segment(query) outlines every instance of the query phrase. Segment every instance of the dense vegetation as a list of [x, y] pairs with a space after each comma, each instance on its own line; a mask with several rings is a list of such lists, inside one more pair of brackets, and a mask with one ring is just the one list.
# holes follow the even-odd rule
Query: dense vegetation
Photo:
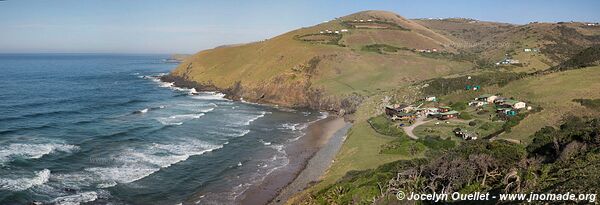
[[410, 49], [403, 47], [396, 47], [391, 45], [383, 44], [372, 44], [364, 46], [363, 46], [361, 50], [364, 51], [371, 52], [375, 52], [381, 54], [390, 53], [394, 53], [403, 50], [410, 50]]
[[600, 111], [600, 99], [575, 99], [572, 101], [580, 103], [581, 105], [595, 110]]
[[393, 29], [397, 30], [410, 31], [410, 29], [405, 28], [393, 22], [382, 21], [378, 20], [374, 20], [374, 21], [367, 22], [363, 22], [345, 21], [341, 22], [341, 25], [347, 28], [360, 29], [372, 29], [367, 26], [380, 27], [382, 27], [377, 29], [381, 29], [383, 28], [388, 29]]
[[578, 53], [574, 56], [560, 64], [559, 65], [552, 68], [549, 70], [557, 71], [561, 71], [580, 68], [591, 66], [595, 65], [599, 60], [600, 62], [600, 45], [597, 45], [590, 47]]
[[[430, 154], [429, 157], [411, 160], [401, 160], [381, 166], [374, 170], [352, 171], [336, 183], [312, 194], [306, 201], [312, 204], [384, 204], [398, 201], [394, 196], [397, 191], [424, 193], [449, 193], [457, 191], [464, 193], [480, 192], [501, 193], [559, 193], [568, 191], [572, 193], [598, 193], [600, 189], [600, 169], [597, 165], [600, 161], [600, 119], [588, 120], [574, 117], [569, 119], [557, 129], [552, 127], [544, 128], [533, 135], [533, 143], [526, 147], [501, 140], [494, 141], [480, 140], [468, 141], [456, 147], [440, 146], [449, 150]], [[547, 201], [551, 203], [561, 203], [561, 201]]]

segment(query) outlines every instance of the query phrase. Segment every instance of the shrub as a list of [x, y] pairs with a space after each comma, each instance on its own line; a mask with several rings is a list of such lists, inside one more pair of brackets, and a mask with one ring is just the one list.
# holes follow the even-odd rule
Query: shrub
[[583, 106], [587, 107], [591, 109], [598, 110], [600, 110], [600, 99], [575, 99], [572, 101], [580, 103]]
[[475, 126], [478, 124], [474, 121], [472, 121], [468, 123], [470, 127], [471, 126]]

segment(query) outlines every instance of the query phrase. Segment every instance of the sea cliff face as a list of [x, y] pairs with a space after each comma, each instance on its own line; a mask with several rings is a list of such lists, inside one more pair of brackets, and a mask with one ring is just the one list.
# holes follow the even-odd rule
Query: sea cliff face
[[161, 80], [167, 82], [173, 82], [176, 87], [193, 88], [199, 91], [217, 91], [225, 94], [228, 99], [244, 101], [263, 104], [270, 104], [292, 108], [306, 108], [334, 112], [342, 115], [353, 112], [362, 100], [362, 96], [352, 95], [344, 97], [328, 96], [320, 88], [313, 86], [308, 75], [300, 76], [291, 76], [288, 74], [284, 74], [276, 76], [271, 80], [258, 84], [244, 84], [242, 80], [235, 81], [231, 86], [218, 86], [210, 81], [206, 82], [199, 82], [191, 79], [185, 75], [170, 74], [161, 77]]

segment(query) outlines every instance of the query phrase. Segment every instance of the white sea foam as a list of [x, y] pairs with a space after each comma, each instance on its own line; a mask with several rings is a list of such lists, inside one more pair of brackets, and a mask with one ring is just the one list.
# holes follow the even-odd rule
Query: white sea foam
[[205, 115], [204, 113], [201, 113], [197, 114], [190, 114], [172, 115], [174, 116], [156, 118], [157, 121], [164, 125], [182, 125], [184, 121], [192, 120], [193, 119], [197, 119]]
[[261, 139], [261, 140], [258, 141], [262, 143], [266, 146], [268, 146], [272, 144], [271, 142], [268, 142]]
[[87, 168], [86, 171], [91, 172], [103, 181], [97, 186], [100, 188], [105, 188], [117, 185], [117, 183], [130, 183], [146, 177], [158, 171], [162, 168], [166, 168], [179, 162], [187, 160], [191, 156], [203, 154], [223, 147], [223, 145], [217, 145], [211, 144], [198, 140], [188, 140], [173, 144], [163, 144], [155, 143], [146, 147], [135, 149], [131, 149], [125, 150], [113, 156], [112, 159], [118, 163], [118, 166], [106, 167], [99, 167]]
[[269, 112], [263, 111], [262, 110], [261, 114], [249, 119], [249, 120], [244, 123], [244, 125], [250, 125], [250, 123], [258, 119], [263, 117], [267, 114], [269, 114]]
[[96, 192], [92, 191], [88, 191], [88, 192], [77, 193], [77, 194], [59, 197], [53, 200], [52, 199], [52, 203], [60, 205], [78, 205], [82, 203], [85, 203], [94, 201], [98, 199], [98, 195]]
[[104, 185], [108, 185], [112, 184], [116, 185], [118, 183], [128, 183], [133, 182], [146, 177], [159, 170], [159, 168], [142, 166], [132, 165], [126, 165], [118, 167], [98, 167], [86, 168], [85, 170], [94, 174], [98, 177], [103, 181], [105, 181]]
[[286, 129], [293, 131], [297, 131], [306, 129], [308, 126], [308, 124], [306, 123], [285, 123], [281, 125], [281, 128]]
[[229, 100], [225, 98], [225, 94], [221, 93], [211, 92], [202, 92], [197, 95], [192, 96], [191, 98], [201, 100]]
[[194, 95], [199, 93], [195, 88], [191, 88], [190, 90], [189, 88], [189, 94]]
[[213, 107], [214, 108], [200, 109], [199, 112], [201, 112], [205, 113], [213, 111], [215, 108]]
[[35, 186], [41, 185], [49, 181], [50, 175], [50, 170], [46, 169], [34, 173], [36, 175], [30, 178], [22, 178], [12, 179], [4, 178], [0, 178], [0, 190], [19, 191], [27, 190], [28, 189]]
[[11, 160], [16, 157], [35, 159], [41, 158], [45, 155], [50, 154], [56, 152], [67, 152], [69, 153], [78, 149], [76, 145], [48, 143], [49, 144], [29, 144], [15, 143], [4, 146], [0, 146], [0, 164], [7, 162]]

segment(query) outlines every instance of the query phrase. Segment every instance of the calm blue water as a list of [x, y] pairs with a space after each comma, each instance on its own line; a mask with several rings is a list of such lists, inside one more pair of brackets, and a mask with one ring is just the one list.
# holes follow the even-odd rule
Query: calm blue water
[[218, 93], [200, 93], [192, 96], [190, 90], [174, 88], [151, 77], [163, 74], [177, 66], [161, 62], [167, 56], [133, 55], [52, 54], [9, 55], [3, 53], [0, 57], [0, 71], [2, 78], [0, 85], [0, 204], [22, 204], [34, 201], [63, 204], [93, 203], [134, 204], [178, 204], [197, 192], [204, 196], [201, 203], [230, 203], [252, 184], [257, 182], [273, 170], [288, 163], [283, 147], [299, 137], [307, 123], [322, 117], [321, 113], [279, 110], [274, 108], [224, 100]]

